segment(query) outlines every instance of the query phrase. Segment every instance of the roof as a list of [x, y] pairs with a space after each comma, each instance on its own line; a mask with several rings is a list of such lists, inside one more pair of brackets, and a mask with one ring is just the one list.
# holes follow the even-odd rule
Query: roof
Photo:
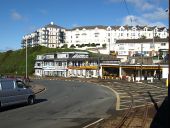
[[50, 24], [45, 25], [46, 28], [50, 28], [48, 27], [53, 28], [58, 28], [63, 29], [63, 27], [53, 24], [50, 23]]
[[[124, 40], [117, 40], [116, 43], [144, 43], [153, 42], [153, 39], [128, 39]], [[154, 39], [154, 42], [168, 42], [168, 39], [167, 38], [161, 39], [156, 39], [158, 38]]]
[[74, 30], [79, 29], [79, 30], [86, 29], [93, 29], [97, 28], [101, 29], [105, 29], [109, 26], [97, 25], [95, 26], [86, 26], [76, 27], [70, 30]]
[[55, 52], [58, 54], [90, 54], [88, 52], [80, 51], [73, 51], [69, 52]]

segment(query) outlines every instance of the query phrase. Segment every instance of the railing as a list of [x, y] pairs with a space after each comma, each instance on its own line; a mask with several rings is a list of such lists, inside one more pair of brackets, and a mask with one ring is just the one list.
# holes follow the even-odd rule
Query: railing
[[84, 69], [91, 70], [97, 70], [98, 68], [98, 66], [68, 66], [68, 69], [75, 69], [80, 70]]

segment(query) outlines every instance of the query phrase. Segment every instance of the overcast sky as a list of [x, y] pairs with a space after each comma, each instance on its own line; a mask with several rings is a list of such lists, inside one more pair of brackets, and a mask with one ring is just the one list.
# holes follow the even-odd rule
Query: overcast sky
[[167, 9], [169, 9], [168, 5], [169, 5], [168, 0], [0, 0], [0, 51], [20, 49], [21, 47], [21, 40], [23, 35], [28, 34], [45, 25], [50, 23], [52, 20], [56, 24], [63, 27], [67, 28], [71, 28], [79, 26], [96, 25], [146, 25], [153, 26], [155, 25], [168, 27], [169, 21]]

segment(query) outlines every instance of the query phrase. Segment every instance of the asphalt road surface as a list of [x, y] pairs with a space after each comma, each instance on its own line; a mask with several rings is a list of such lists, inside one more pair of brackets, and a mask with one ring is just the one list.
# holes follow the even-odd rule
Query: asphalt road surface
[[58, 81], [54, 80], [50, 81], [44, 80], [34, 80], [33, 84], [40, 84], [46, 86], [46, 91], [42, 93], [37, 95], [37, 103], [33, 105], [29, 106], [22, 105], [20, 106], [13, 106], [4, 110], [4, 111], [0, 112], [0, 128], [71, 128], [69, 127], [79, 128], [91, 122], [101, 118], [107, 118], [112, 113], [114, 113], [115, 99], [116, 101], [114, 94], [108, 89], [103, 87], [88, 83], [84, 83], [71, 81]]

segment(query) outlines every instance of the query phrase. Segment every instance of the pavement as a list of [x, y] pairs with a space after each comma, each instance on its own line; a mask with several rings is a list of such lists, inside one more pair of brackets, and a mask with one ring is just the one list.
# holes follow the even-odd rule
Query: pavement
[[31, 88], [35, 94], [41, 93], [42, 92], [46, 90], [45, 86], [38, 84], [29, 83], [29, 84], [31, 87]]

